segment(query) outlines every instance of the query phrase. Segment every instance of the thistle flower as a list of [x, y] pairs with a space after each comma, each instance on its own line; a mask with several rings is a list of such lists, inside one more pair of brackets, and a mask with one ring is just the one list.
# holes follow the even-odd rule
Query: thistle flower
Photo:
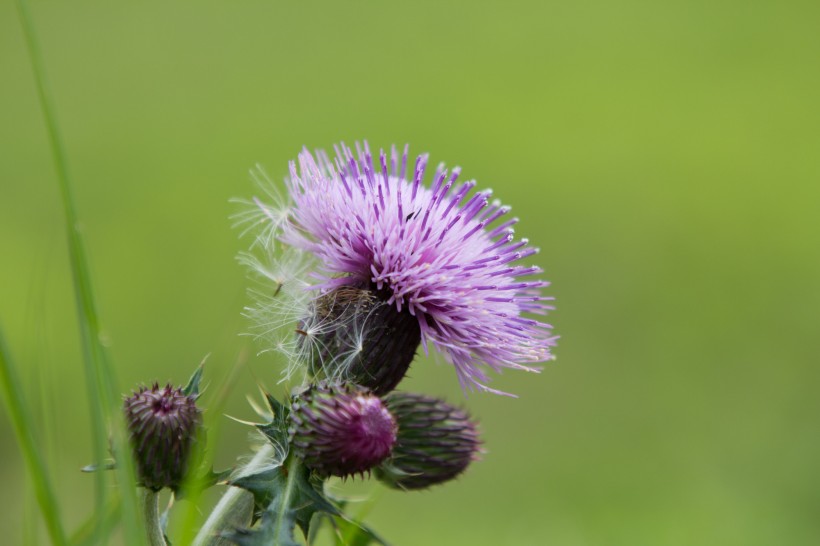
[[191, 452], [202, 422], [200, 410], [196, 406], [196, 396], [186, 396], [180, 388], [174, 388], [169, 384], [162, 388], [155, 382], [151, 388], [143, 387], [124, 401], [124, 412], [136, 463], [139, 482], [143, 487], [157, 491], [165, 487], [177, 490], [185, 477]]
[[290, 443], [307, 466], [321, 475], [344, 477], [368, 471], [389, 456], [396, 440], [396, 423], [379, 398], [360, 387], [349, 384], [330, 385], [324, 382], [311, 387], [293, 398], [290, 416]]
[[[498, 392], [486, 386], [488, 368], [498, 372], [505, 368], [538, 371], [529, 364], [552, 360], [551, 348], [556, 340], [551, 326], [524, 314], [544, 314], [552, 308], [539, 290], [549, 284], [541, 280], [527, 280], [543, 271], [537, 267], [516, 264], [538, 251], [524, 239], [515, 241], [512, 227], [518, 219], [502, 220], [510, 209], [491, 199], [489, 189], [469, 195], [476, 182], [456, 183], [461, 169], [449, 171], [439, 164], [429, 188], [422, 183], [428, 163], [427, 154], [417, 157], [411, 176], [407, 176], [407, 147], [400, 158], [394, 146], [389, 157], [381, 151], [378, 171], [366, 142], [363, 149], [357, 145], [357, 157], [342, 143], [333, 161], [321, 150], [315, 157], [305, 149], [290, 166], [289, 205], [266, 205], [256, 199], [257, 215], [265, 227], [261, 238], [273, 238], [316, 257], [317, 270], [312, 288], [321, 296], [346, 287], [369, 291], [399, 314], [408, 315], [416, 321], [424, 351], [432, 343], [455, 368], [462, 387]], [[264, 241], [261, 247], [269, 249], [275, 245]], [[404, 348], [412, 357], [416, 347]]]
[[393, 488], [409, 490], [422, 489], [451, 480], [461, 474], [478, 455], [479, 443], [476, 427], [465, 412], [436, 398], [419, 394], [392, 392], [383, 401], [396, 420], [398, 428], [398, 438], [391, 457], [376, 469], [377, 478]]

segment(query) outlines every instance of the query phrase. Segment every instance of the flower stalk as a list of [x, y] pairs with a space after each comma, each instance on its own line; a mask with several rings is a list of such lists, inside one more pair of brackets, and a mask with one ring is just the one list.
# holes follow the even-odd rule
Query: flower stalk
[[159, 492], [148, 488], [140, 487], [140, 501], [144, 525], [147, 535], [149, 546], [167, 546], [161, 524], [160, 519], [159, 500], [160, 502]]
[[[245, 490], [231, 485], [223, 495], [194, 539], [192, 546], [219, 546], [230, 543], [218, 535], [222, 532], [231, 530], [250, 524], [254, 502], [252, 494]], [[251, 473], [261, 468], [274, 454], [274, 447], [266, 442], [256, 454], [239, 472], [240, 474]]]

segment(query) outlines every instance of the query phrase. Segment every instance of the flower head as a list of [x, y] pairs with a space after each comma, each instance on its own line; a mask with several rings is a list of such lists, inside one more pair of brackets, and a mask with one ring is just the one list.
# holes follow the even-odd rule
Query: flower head
[[324, 476], [333, 475], [343, 477], [368, 471], [389, 456], [396, 440], [396, 425], [394, 419], [379, 398], [360, 387], [351, 384], [335, 385], [321, 383], [310, 387], [293, 398], [289, 431], [291, 442], [307, 466]]
[[472, 193], [475, 181], [456, 183], [461, 169], [446, 170], [443, 164], [438, 167], [428, 188], [423, 182], [429, 156], [419, 155], [409, 175], [407, 147], [401, 157], [393, 147], [389, 156], [381, 151], [377, 168], [366, 142], [356, 155], [342, 144], [333, 161], [322, 151], [315, 156], [305, 149], [291, 165], [288, 185], [290, 202], [286, 220], [270, 212], [284, 207], [270, 207], [257, 201], [262, 219], [277, 218], [277, 226], [265, 235], [315, 256], [318, 266], [312, 288], [322, 295], [346, 286], [370, 291], [397, 312], [415, 317], [425, 352], [431, 342], [455, 368], [462, 387], [493, 391], [484, 384], [489, 380], [487, 369], [498, 371], [508, 368], [536, 371], [530, 364], [552, 359], [551, 348], [556, 342], [549, 325], [524, 315], [545, 313], [552, 308], [539, 290], [549, 283], [531, 277], [542, 272], [540, 268], [517, 263], [537, 252], [525, 239], [515, 240], [512, 227], [518, 219], [503, 220], [510, 209], [491, 199], [489, 190]]
[[158, 490], [167, 487], [177, 490], [182, 484], [187, 471], [189, 459], [202, 421], [201, 413], [196, 404], [196, 397], [192, 395], [185, 395], [182, 390], [169, 385], [161, 387], [155, 382], [151, 388], [142, 387], [124, 402], [124, 411], [134, 453], [140, 485], [149, 489]]

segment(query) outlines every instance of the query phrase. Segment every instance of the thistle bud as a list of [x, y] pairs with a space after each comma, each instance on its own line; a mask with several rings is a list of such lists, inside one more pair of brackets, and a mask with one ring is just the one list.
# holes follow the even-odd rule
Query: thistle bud
[[307, 467], [324, 476], [335, 476], [344, 477], [368, 471], [389, 456], [396, 440], [396, 426], [395, 421], [380, 399], [365, 389], [352, 385], [330, 385], [323, 383], [311, 387], [293, 398], [291, 410], [289, 433], [291, 445]]
[[310, 345], [310, 363], [313, 373], [330, 379], [350, 381], [368, 388], [378, 396], [392, 391], [404, 377], [419, 345], [421, 336], [418, 318], [406, 311], [399, 311], [376, 291], [351, 287], [341, 287], [317, 298], [311, 306], [312, 316], [303, 323], [301, 343]]
[[480, 444], [475, 424], [465, 412], [438, 399], [418, 394], [394, 392], [383, 399], [385, 404], [396, 419], [398, 430], [398, 438], [391, 457], [376, 469], [376, 477], [390, 487], [407, 490], [421, 489], [451, 480], [460, 475], [477, 456]]
[[129, 432], [137, 469], [139, 484], [143, 487], [157, 491], [166, 486], [177, 491], [185, 477], [191, 452], [201, 425], [201, 412], [195, 405], [196, 396], [186, 396], [180, 388], [174, 388], [169, 384], [162, 388], [155, 382], [151, 388], [142, 387], [124, 402], [124, 411]]

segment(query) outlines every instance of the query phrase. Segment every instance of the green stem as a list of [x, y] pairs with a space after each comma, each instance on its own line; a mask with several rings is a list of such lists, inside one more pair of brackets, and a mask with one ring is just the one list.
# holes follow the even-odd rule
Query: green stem
[[161, 526], [160, 522], [159, 499], [160, 501], [159, 493], [150, 489], [144, 488], [140, 488], [142, 509], [145, 527], [148, 538], [148, 542], [150, 546], [167, 546]]
[[[108, 361], [107, 355], [100, 339], [101, 329], [93, 295], [91, 279], [80, 226], [73, 198], [66, 153], [60, 133], [54, 106], [47, 80], [46, 71], [27, 0], [17, 0], [18, 12], [28, 50], [36, 87], [45, 122], [65, 215], [69, 252], [85, 367], [86, 384], [89, 398], [92, 430], [93, 459], [100, 462], [105, 458], [108, 445], [108, 429], [112, 428], [111, 440], [116, 453], [129, 453], [130, 449], [121, 427], [111, 427], [110, 418], [118, 413], [119, 396], [113, 369]], [[117, 467], [117, 476], [122, 487], [122, 511], [126, 543], [132, 544], [140, 536], [137, 515], [136, 498], [132, 496], [133, 485], [136, 481], [132, 461], [123, 456]], [[102, 513], [107, 505], [108, 490], [104, 474], [98, 471], [95, 477], [95, 513]], [[96, 529], [94, 535], [99, 538]]]
[[[215, 546], [229, 543], [218, 537], [218, 532], [235, 529], [240, 526], [249, 524], [253, 508], [253, 495], [243, 489], [236, 487], [230, 487], [221, 498], [193, 541], [192, 546]], [[262, 466], [274, 453], [274, 448], [267, 442], [245, 467], [242, 472], [251, 472]]]
[[298, 473], [301, 469], [299, 468], [300, 462], [298, 457], [291, 453], [286, 461], [287, 479], [284, 490], [282, 494], [281, 508], [276, 515], [276, 520], [274, 524], [274, 536], [279, 537], [283, 536], [282, 528], [288, 524], [286, 520], [291, 510], [291, 497]]
[[[18, 0], [18, 10], [28, 49], [37, 91], [44, 118], [62, 199], [67, 227], [69, 255], [72, 266], [75, 294], [76, 295], [82, 346], [85, 358], [87, 387], [91, 409], [93, 456], [95, 460], [100, 461], [106, 457], [106, 437], [102, 404], [99, 394], [101, 390], [97, 384], [98, 374], [95, 368], [95, 352], [94, 344], [89, 342], [93, 335], [91, 328], [96, 321], [92, 301], [90, 309], [88, 298], [82, 298], [80, 294], [85, 293], [83, 275], [78, 273], [78, 268], [83, 268], [85, 263], [83, 247], [77, 231], [78, 227], [75, 209], [70, 189], [70, 180], [64, 148], [59, 133], [51, 95], [46, 81], [44, 65], [33, 21], [26, 0]], [[106, 502], [107, 489], [103, 473], [96, 473], [95, 480], [96, 506], [95, 512], [101, 512]]]
[[35, 443], [33, 432], [35, 425], [22, 398], [22, 387], [4, 342], [2, 331], [0, 331], [0, 385], [13, 428], [19, 444], [32, 481], [37, 501], [42, 512], [51, 541], [56, 546], [64, 546], [67, 542], [60, 519], [57, 501], [49, 480], [44, 462]]

